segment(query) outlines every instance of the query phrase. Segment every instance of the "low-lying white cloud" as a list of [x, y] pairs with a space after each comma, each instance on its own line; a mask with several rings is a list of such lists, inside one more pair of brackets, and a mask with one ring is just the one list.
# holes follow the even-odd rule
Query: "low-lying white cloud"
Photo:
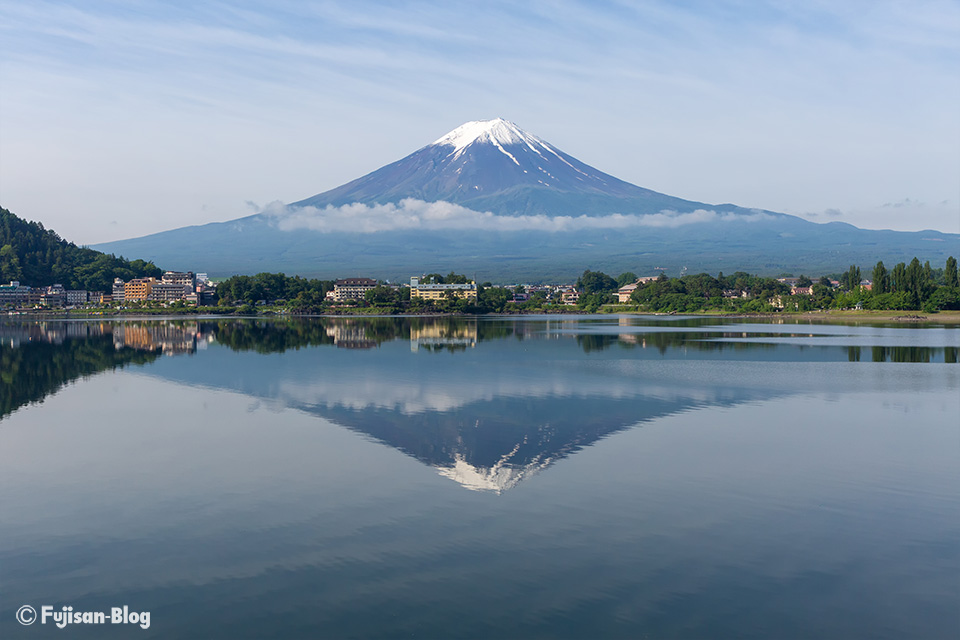
[[285, 231], [308, 230], [324, 232], [351, 232], [370, 233], [401, 230], [463, 230], [568, 232], [595, 229], [623, 229], [641, 227], [673, 228], [686, 225], [728, 221], [749, 222], [771, 219], [771, 215], [758, 211], [747, 214], [742, 214], [701, 209], [684, 213], [666, 210], [653, 214], [613, 214], [602, 216], [559, 216], [535, 215], [505, 216], [487, 212], [479, 212], [447, 201], [429, 202], [407, 197], [397, 203], [373, 204], [354, 203], [337, 207], [292, 207], [279, 202], [270, 203], [260, 212], [271, 217], [278, 228]]

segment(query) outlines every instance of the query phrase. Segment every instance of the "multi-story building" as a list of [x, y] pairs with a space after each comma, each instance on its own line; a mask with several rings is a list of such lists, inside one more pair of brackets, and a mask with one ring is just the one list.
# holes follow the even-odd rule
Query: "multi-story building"
[[85, 305], [88, 301], [88, 291], [84, 290], [65, 290], [66, 300], [66, 304], [69, 306]]
[[158, 282], [154, 277], [148, 278], [139, 278], [126, 282], [123, 289], [123, 300], [128, 301], [143, 301], [148, 300], [153, 288]]
[[148, 295], [146, 300], [165, 302], [174, 301], [182, 299], [192, 291], [192, 286], [170, 282], [154, 282]]
[[216, 302], [216, 289], [212, 282], [211, 284], [205, 279], [201, 281], [198, 277], [198, 283], [196, 289], [197, 304], [204, 306], [213, 306]]
[[617, 293], [619, 303], [623, 304], [629, 302], [634, 291], [638, 288], [639, 284], [636, 282], [620, 287]]
[[196, 278], [193, 272], [178, 272], [168, 271], [163, 273], [161, 280], [162, 283], [177, 284], [189, 287], [192, 290], [196, 283]]
[[125, 284], [123, 280], [119, 278], [115, 278], [112, 287], [112, 300], [114, 301], [121, 302], [125, 300]]
[[477, 287], [475, 281], [463, 284], [445, 284], [421, 283], [417, 277], [412, 277], [410, 286], [411, 288], [411, 298], [420, 298], [430, 300], [435, 300], [446, 299], [449, 297], [464, 298], [473, 300], [477, 300]]
[[55, 284], [48, 287], [41, 294], [40, 305], [47, 307], [63, 307], [66, 303], [66, 291], [62, 285], [58, 284]]
[[12, 281], [7, 285], [0, 285], [0, 306], [22, 306], [28, 303], [31, 291], [31, 287], [25, 285], [21, 285], [19, 281]]
[[43, 297], [45, 294], [45, 290], [41, 288], [32, 288], [26, 292], [20, 306], [35, 307], [41, 304]]
[[335, 281], [332, 299], [336, 301], [343, 301], [353, 299], [363, 299], [366, 292], [377, 286], [377, 281], [369, 278], [348, 278]]
[[657, 280], [659, 276], [652, 276], [648, 277], [640, 277], [634, 282], [626, 285], [620, 288], [617, 293], [619, 303], [626, 303], [630, 301], [632, 293], [639, 287], [643, 286], [643, 285]]

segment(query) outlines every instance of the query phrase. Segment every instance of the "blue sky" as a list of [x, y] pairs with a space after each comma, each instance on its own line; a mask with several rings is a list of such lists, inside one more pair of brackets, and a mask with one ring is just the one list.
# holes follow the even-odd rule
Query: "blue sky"
[[0, 2], [0, 205], [84, 244], [245, 216], [271, 201], [295, 201], [336, 186], [406, 155], [468, 120], [504, 117], [589, 164], [638, 185], [680, 197], [792, 213], [819, 222], [842, 220], [867, 228], [960, 230], [960, 3], [956, 2], [558, 2], [203, 2]]

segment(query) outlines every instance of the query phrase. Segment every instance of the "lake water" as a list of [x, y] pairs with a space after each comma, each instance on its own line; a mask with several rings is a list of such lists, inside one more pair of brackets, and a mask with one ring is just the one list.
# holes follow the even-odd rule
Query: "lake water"
[[[960, 328], [931, 326], [848, 326], [671, 317], [568, 317], [480, 318], [17, 322], [0, 323], [0, 638], [283, 638], [958, 638], [960, 625]], [[150, 626], [17, 624], [20, 605], [92, 612], [118, 607], [150, 612]]]

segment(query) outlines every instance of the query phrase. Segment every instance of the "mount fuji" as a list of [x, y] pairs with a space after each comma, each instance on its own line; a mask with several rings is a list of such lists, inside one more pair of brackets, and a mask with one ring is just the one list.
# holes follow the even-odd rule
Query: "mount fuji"
[[[539, 215], [552, 216], [595, 216], [615, 214], [649, 214], [663, 211], [684, 212], [705, 209], [708, 205], [669, 196], [625, 182], [591, 167], [511, 123], [499, 118], [494, 120], [469, 122], [404, 158], [339, 187], [295, 203], [293, 207], [316, 207], [341, 206], [353, 203], [384, 204], [410, 198], [428, 202], [451, 202], [478, 212], [491, 212], [501, 216]], [[731, 205], [709, 207], [715, 210], [749, 212]]]
[[151, 260], [165, 268], [203, 270], [213, 275], [275, 271], [327, 278], [363, 275], [399, 280], [417, 273], [459, 271], [493, 282], [569, 280], [584, 270], [648, 272], [655, 267], [678, 271], [685, 266], [694, 271], [743, 270], [768, 274], [791, 271], [815, 274], [844, 270], [852, 263], [868, 266], [881, 259], [888, 262], [908, 261], [914, 256], [937, 265], [960, 250], [960, 236], [932, 231], [916, 232], [872, 231], [837, 222], [818, 224], [785, 214], [727, 204], [708, 204], [679, 198], [636, 186], [593, 168], [511, 122], [499, 119], [466, 123], [402, 159], [338, 187], [288, 205], [273, 203], [254, 215], [230, 221], [183, 228], [94, 246], [104, 252]]

